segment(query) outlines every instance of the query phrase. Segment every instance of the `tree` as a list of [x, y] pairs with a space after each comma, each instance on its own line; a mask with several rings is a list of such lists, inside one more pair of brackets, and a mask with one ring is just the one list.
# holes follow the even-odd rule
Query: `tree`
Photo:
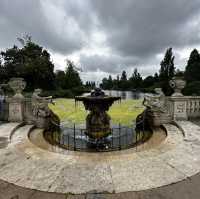
[[160, 65], [161, 65], [160, 71], [159, 78], [163, 92], [167, 95], [169, 95], [173, 92], [170, 86], [169, 85], [169, 80], [173, 77], [175, 73], [174, 60], [175, 58], [172, 51], [172, 48], [168, 48], [166, 52], [163, 60], [162, 60]]
[[50, 59], [50, 54], [45, 50], [43, 48], [36, 44], [31, 41], [27, 41], [23, 47], [21, 49], [16, 46], [13, 46], [13, 48], [8, 49], [4, 52], [1, 52], [2, 57], [4, 61], [4, 81], [8, 81], [9, 78], [14, 77], [22, 77], [26, 80], [27, 84], [27, 90], [32, 90], [35, 88], [41, 88], [45, 90], [50, 90], [54, 88], [55, 79], [54, 72], [54, 66]]
[[121, 90], [125, 90], [129, 89], [129, 83], [127, 79], [127, 76], [126, 71], [122, 71], [121, 78], [120, 77], [119, 87]]
[[68, 60], [67, 61], [67, 66], [65, 74], [65, 88], [68, 89], [69, 89], [82, 86], [82, 82], [80, 78], [79, 74], [76, 69], [76, 67], [72, 61]]
[[121, 79], [119, 80], [123, 81], [127, 81], [127, 76], [126, 71], [122, 71]]
[[155, 82], [155, 78], [152, 76], [147, 76], [143, 81], [143, 88], [148, 88], [153, 86]]
[[185, 74], [185, 78], [187, 81], [187, 83], [195, 81], [200, 81], [200, 55], [197, 49], [194, 49], [191, 53], [186, 67]]
[[61, 70], [57, 70], [55, 74], [56, 87], [58, 87], [58, 89], [64, 89], [65, 87], [65, 72]]
[[111, 76], [110, 74], [107, 80], [107, 78], [103, 78], [101, 86], [101, 88], [107, 90], [111, 90], [113, 87], [113, 81]]
[[137, 69], [138, 68], [134, 69], [134, 71], [132, 75], [129, 80], [130, 82], [130, 86], [133, 88], [140, 88], [142, 84], [142, 78], [140, 74], [137, 70]]
[[172, 48], [168, 48], [166, 52], [163, 61], [162, 59], [160, 66], [161, 64], [159, 79], [160, 77], [161, 82], [163, 80], [168, 80], [173, 77], [175, 72], [174, 61], [175, 57], [173, 55]]
[[14, 77], [19, 77], [23, 71], [23, 58], [21, 50], [16, 46], [14, 44], [13, 48], [7, 49], [4, 53], [2, 50], [1, 55], [1, 56], [4, 61], [4, 65], [2, 66], [4, 70], [0, 72], [4, 72], [4, 75], [2, 74], [0, 74], [4, 76], [4, 80], [4, 81], [8, 81], [9, 78]]

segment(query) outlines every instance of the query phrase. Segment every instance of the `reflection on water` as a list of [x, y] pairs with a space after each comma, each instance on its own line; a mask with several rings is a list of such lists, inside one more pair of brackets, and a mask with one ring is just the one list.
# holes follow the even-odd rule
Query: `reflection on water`
[[126, 91], [110, 90], [105, 90], [105, 92], [104, 90], [105, 94], [113, 96], [120, 97], [123, 99], [140, 99], [144, 98], [144, 93], [137, 91]]

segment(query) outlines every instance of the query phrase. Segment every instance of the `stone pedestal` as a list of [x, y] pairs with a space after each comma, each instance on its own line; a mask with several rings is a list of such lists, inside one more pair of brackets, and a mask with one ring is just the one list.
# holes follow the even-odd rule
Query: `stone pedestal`
[[168, 99], [170, 100], [171, 112], [173, 120], [188, 120], [187, 111], [187, 100], [183, 97], [178, 97], [172, 96], [172, 97]]
[[9, 115], [8, 120], [11, 122], [23, 122], [24, 120], [24, 104], [25, 100], [23, 94], [22, 96], [22, 92], [26, 86], [26, 83], [23, 78], [11, 78], [8, 84], [10, 87], [15, 93], [13, 97], [9, 99], [8, 98], [9, 108]]
[[12, 98], [8, 100], [9, 104], [9, 115], [8, 120], [11, 122], [23, 122], [24, 120], [24, 98]]

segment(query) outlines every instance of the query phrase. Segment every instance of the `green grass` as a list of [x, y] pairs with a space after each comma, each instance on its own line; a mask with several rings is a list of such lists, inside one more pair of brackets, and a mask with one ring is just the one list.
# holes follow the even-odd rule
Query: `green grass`
[[[49, 105], [53, 112], [57, 114], [63, 123], [64, 122], [75, 123], [79, 125], [83, 124], [85, 123], [85, 119], [88, 113], [89, 112], [85, 111], [84, 105], [80, 101], [77, 106], [78, 107], [75, 107], [75, 103], [73, 99], [63, 99], [60, 98], [55, 100], [55, 105]], [[113, 124], [117, 124], [121, 123], [123, 125], [131, 125], [133, 120], [135, 120], [138, 114], [139, 114], [145, 109], [142, 105], [142, 101], [140, 100], [122, 100], [121, 103], [115, 102], [110, 109], [108, 113], [111, 117], [112, 121]]]

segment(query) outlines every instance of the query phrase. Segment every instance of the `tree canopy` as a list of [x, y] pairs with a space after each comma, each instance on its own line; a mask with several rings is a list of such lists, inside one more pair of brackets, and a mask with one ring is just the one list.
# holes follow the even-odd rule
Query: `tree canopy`
[[9, 78], [14, 77], [22, 77], [26, 80], [27, 84], [27, 90], [32, 90], [35, 88], [41, 88], [47, 90], [53, 89], [55, 85], [54, 84], [55, 77], [54, 72], [54, 66], [50, 59], [50, 55], [47, 50], [44, 49], [31, 41], [25, 43], [25, 45], [21, 48], [16, 47], [18, 46], [13, 46], [13, 48], [8, 49], [4, 52], [0, 52], [3, 60], [3, 65], [1, 65], [1, 72], [0, 74], [1, 82], [6, 82]]

